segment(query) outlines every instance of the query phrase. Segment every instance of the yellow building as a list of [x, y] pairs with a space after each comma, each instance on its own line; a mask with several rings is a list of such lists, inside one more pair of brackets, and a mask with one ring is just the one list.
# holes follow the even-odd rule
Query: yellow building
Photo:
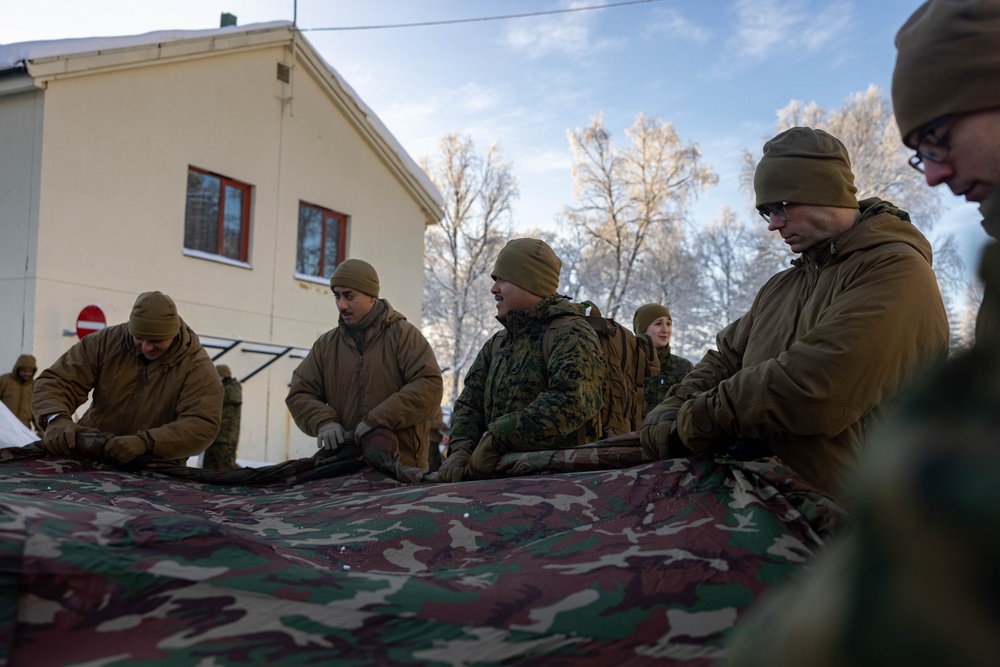
[[230, 366], [237, 377], [247, 377], [267, 361], [273, 362], [245, 382], [239, 458], [275, 462], [313, 454], [316, 442], [298, 431], [283, 404], [292, 370], [318, 335], [336, 325], [337, 314], [327, 281], [336, 263], [350, 256], [365, 259], [379, 270], [383, 296], [416, 325], [421, 321], [423, 230], [443, 217], [440, 193], [372, 112], [290, 23], [281, 22], [203, 31], [160, 32], [128, 37], [65, 40], [0, 46], [0, 313], [0, 365], [30, 351], [44, 369], [76, 341], [76, 316], [86, 304], [100, 304], [110, 324], [126, 321], [136, 294], [155, 289], [172, 295], [184, 320], [207, 341], [243, 340], [217, 360]]

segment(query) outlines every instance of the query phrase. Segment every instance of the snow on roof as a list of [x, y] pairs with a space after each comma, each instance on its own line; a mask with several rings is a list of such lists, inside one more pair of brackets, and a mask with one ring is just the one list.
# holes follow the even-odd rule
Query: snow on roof
[[[0, 45], [0, 71], [25, 66], [32, 60], [111, 50], [243, 32], [259, 31], [280, 28], [295, 28], [290, 21], [276, 21], [206, 30], [173, 30], [157, 31], [136, 35], [35, 41]], [[363, 101], [356, 92], [310, 43], [310, 47], [340, 86], [356, 105], [372, 128], [400, 160], [406, 169], [439, 206], [443, 208], [443, 199], [438, 189], [377, 116]]]

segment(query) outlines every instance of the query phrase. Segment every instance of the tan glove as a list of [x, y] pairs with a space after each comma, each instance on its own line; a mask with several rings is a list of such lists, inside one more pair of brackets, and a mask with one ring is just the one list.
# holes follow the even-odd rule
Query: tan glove
[[467, 449], [458, 449], [453, 451], [442, 464], [440, 469], [437, 472], [428, 474], [425, 479], [432, 481], [447, 483], [462, 481], [465, 469], [469, 461], [471, 454]]
[[144, 455], [148, 453], [152, 453], [152, 447], [147, 452], [147, 445], [145, 440], [138, 436], [117, 436], [112, 438], [105, 444], [104, 451], [104, 456], [105, 460], [118, 466], [125, 467], [133, 463], [137, 457]]
[[70, 456], [76, 444], [76, 436], [80, 433], [96, 433], [96, 430], [81, 426], [68, 417], [60, 416], [51, 421], [46, 427], [42, 441], [43, 448], [51, 454]]
[[671, 458], [669, 448], [671, 430], [674, 425], [678, 411], [675, 407], [651, 412], [644, 421], [640, 431], [640, 444], [645, 456], [651, 460], [659, 460]]
[[483, 436], [473, 452], [470, 459], [468, 467], [468, 471], [470, 479], [489, 479], [497, 477], [496, 471], [496, 467], [500, 460], [501, 454], [493, 442], [492, 435], [488, 432]]

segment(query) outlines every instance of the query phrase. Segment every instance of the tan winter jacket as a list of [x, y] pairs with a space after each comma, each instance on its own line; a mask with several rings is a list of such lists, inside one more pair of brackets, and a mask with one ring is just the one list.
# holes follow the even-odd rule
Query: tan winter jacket
[[777, 456], [809, 482], [844, 501], [849, 495], [840, 484], [852, 478], [864, 438], [888, 401], [909, 386], [933, 364], [946, 358], [948, 350], [948, 320], [931, 266], [932, 250], [926, 238], [910, 223], [907, 214], [888, 203], [873, 199], [861, 202], [862, 218], [850, 229], [831, 241], [809, 249], [790, 268], [772, 277], [759, 292], [749, 312], [717, 334], [717, 350], [711, 350], [669, 395], [684, 398], [705, 391], [704, 398], [686, 401], [677, 416], [678, 433], [689, 448], [700, 452], [717, 443], [741, 439], [762, 439]]
[[223, 388], [216, 369], [193, 331], [182, 321], [178, 338], [163, 356], [148, 363], [134, 344], [126, 322], [87, 335], [38, 376], [32, 407], [37, 423], [44, 427], [49, 416], [57, 413], [69, 416], [86, 401], [88, 393], [93, 388], [93, 400], [87, 411], [79, 421], [81, 425], [117, 435], [137, 435], [154, 444], [154, 457], [183, 462], [187, 457], [199, 454], [211, 444], [220, 427], [223, 396]]
[[321, 336], [294, 372], [286, 404], [297, 426], [309, 436], [317, 435], [320, 425], [335, 420], [348, 431], [353, 431], [362, 420], [370, 427], [384, 427], [392, 430], [399, 440], [401, 463], [427, 469], [429, 443], [428, 420], [432, 419], [440, 406], [443, 390], [442, 374], [433, 352], [422, 333], [383, 299], [387, 310], [365, 331], [364, 354], [360, 355], [347, 327], [343, 324]]
[[0, 376], [0, 399], [16, 417], [27, 427], [32, 427], [31, 401], [36, 379], [31, 379], [23, 383], [18, 376], [18, 371], [23, 368], [32, 369], [37, 369], [35, 356], [24, 354], [19, 356], [14, 366], [12, 373]]

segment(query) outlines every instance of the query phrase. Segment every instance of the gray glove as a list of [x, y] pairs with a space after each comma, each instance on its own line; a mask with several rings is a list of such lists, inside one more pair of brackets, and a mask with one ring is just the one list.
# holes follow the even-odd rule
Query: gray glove
[[364, 435], [373, 428], [363, 421], [361, 421], [355, 428], [354, 435], [354, 439], [356, 443], [360, 443]]
[[320, 425], [317, 437], [317, 447], [327, 449], [335, 452], [338, 447], [344, 443], [346, 436], [345, 429], [338, 423], [334, 421], [330, 421]]

